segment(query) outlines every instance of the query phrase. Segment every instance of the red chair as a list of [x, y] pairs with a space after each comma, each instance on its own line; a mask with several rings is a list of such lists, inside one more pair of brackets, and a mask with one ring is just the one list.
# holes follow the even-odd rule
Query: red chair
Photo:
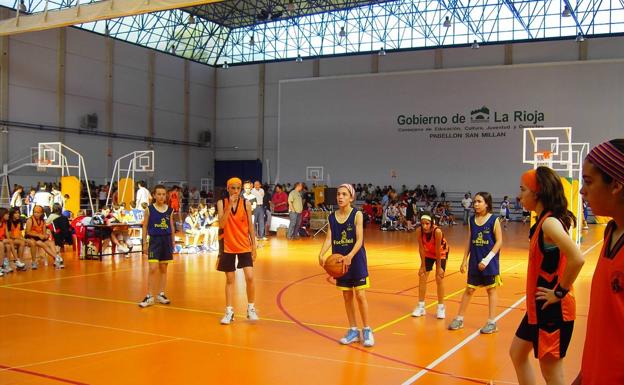
[[[87, 245], [91, 242], [97, 249], [99, 255], [102, 251], [102, 238], [96, 234], [95, 229], [84, 225], [83, 220], [86, 217], [82, 216], [75, 218], [71, 223], [71, 225], [74, 229], [75, 235], [76, 248], [82, 258], [87, 256], [86, 249], [84, 255], [82, 254], [83, 246]], [[111, 252], [114, 254], [116, 251], [116, 245], [111, 242]]]

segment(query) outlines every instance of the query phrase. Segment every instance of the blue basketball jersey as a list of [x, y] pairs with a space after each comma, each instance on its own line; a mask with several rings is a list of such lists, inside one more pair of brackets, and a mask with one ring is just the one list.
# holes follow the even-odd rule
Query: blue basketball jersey
[[499, 253], [497, 253], [487, 266], [485, 270], [481, 272], [478, 268], [478, 265], [482, 259], [486, 257], [488, 253], [492, 250], [496, 241], [494, 233], [494, 228], [497, 218], [495, 215], [490, 215], [490, 218], [481, 226], [477, 225], [474, 214], [470, 219], [471, 241], [468, 273], [472, 275], [497, 275], [500, 273], [499, 268]]
[[149, 218], [148, 225], [147, 229], [150, 236], [160, 236], [169, 235], [172, 233], [173, 229], [170, 228], [170, 218], [173, 211], [171, 207], [168, 207], [164, 213], [157, 210], [153, 204], [148, 206], [149, 214]]
[[[356, 242], [356, 231], [355, 218], [357, 210], [353, 208], [347, 219], [342, 224], [337, 219], [335, 210], [328, 218], [332, 235], [332, 254], [336, 254], [346, 255], [351, 252]], [[348, 271], [341, 279], [357, 280], [368, 277], [366, 253], [363, 243], [362, 246], [354, 256]]]

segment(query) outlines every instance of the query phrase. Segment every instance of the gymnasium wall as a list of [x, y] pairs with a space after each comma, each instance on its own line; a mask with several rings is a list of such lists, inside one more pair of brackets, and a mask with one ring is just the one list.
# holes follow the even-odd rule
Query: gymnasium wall
[[[218, 70], [217, 107], [217, 159], [262, 159], [271, 165], [270, 178], [285, 182], [305, 179], [305, 166], [324, 166], [334, 184], [345, 181], [400, 185], [435, 184], [449, 191], [488, 189], [498, 195], [515, 193], [517, 175], [521, 169], [519, 126], [527, 122], [516, 122], [517, 128], [503, 136], [459, 141], [441, 137], [435, 139], [413, 131], [398, 132], [397, 115], [445, 115], [450, 120], [456, 113], [470, 119], [470, 112], [485, 106], [493, 112], [513, 115], [515, 111], [544, 112], [545, 118], [536, 125], [571, 125], [575, 127], [575, 140], [597, 143], [602, 140], [622, 135], [622, 99], [624, 64], [597, 64], [597, 60], [624, 59], [624, 37], [588, 39], [583, 49], [574, 41], [555, 41], [513, 44], [506, 54], [504, 45], [483, 46], [478, 50], [463, 48], [390, 53], [386, 56], [369, 55], [275, 63]], [[235, 109], [225, 101], [246, 100], [243, 108]], [[467, 167], [472, 164], [483, 164], [479, 177]], [[586, 63], [579, 67], [568, 62]], [[532, 64], [548, 65], [532, 68]]]
[[[621, 107], [624, 99], [624, 60], [604, 62], [577, 62], [561, 64], [501, 66], [472, 69], [458, 69], [365, 75], [282, 82], [280, 90], [279, 157], [279, 178], [290, 182], [301, 178], [307, 166], [324, 166], [334, 185], [345, 182], [367, 182], [371, 179], [382, 184], [435, 184], [451, 191], [490, 191], [498, 195], [517, 191], [519, 175], [529, 166], [522, 165], [522, 127], [573, 127], [573, 141], [595, 143], [623, 134], [624, 111]], [[489, 112], [479, 112], [484, 106]]]
[[[60, 35], [59, 30], [47, 31], [11, 36], [9, 44], [9, 121], [79, 128], [82, 116], [96, 112], [99, 119], [97, 131], [106, 132], [109, 122], [114, 133], [149, 136], [149, 117], [150, 56], [153, 56], [153, 135], [158, 138], [184, 140], [184, 106], [185, 60], [176, 57], [118, 41], [112, 40], [112, 57], [105, 37], [73, 28], [65, 28], [65, 37], [64, 93], [58, 84], [60, 63], [58, 58]], [[186, 167], [191, 185], [199, 186], [200, 178], [213, 178], [214, 151], [212, 147], [187, 147], [178, 145], [154, 144], [156, 169], [153, 180], [187, 180]], [[84, 156], [89, 178], [99, 183], [110, 178], [112, 163], [119, 157], [133, 151], [150, 149], [145, 141], [113, 139], [109, 150], [109, 138], [66, 133], [62, 142], [78, 151]], [[188, 61], [189, 99], [189, 141], [197, 142], [200, 131], [211, 131], [214, 137], [215, 100], [214, 93], [214, 68]], [[31, 148], [44, 141], [58, 141], [63, 137], [58, 133], [9, 127], [9, 161], [27, 157]], [[11, 183], [30, 185], [37, 180], [51, 180], [57, 172], [37, 173], [34, 168], [24, 168], [11, 177]], [[112, 59], [112, 117], [106, 110], [109, 63]], [[59, 108], [58, 96], [64, 103], [64, 108]], [[137, 178], [148, 179], [146, 174], [137, 174]], [[61, 110], [66, 115], [63, 123]], [[189, 163], [185, 162], [187, 149]]]

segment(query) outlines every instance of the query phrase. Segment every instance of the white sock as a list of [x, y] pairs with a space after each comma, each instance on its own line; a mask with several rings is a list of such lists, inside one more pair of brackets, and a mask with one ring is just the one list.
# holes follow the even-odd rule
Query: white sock
[[349, 329], [357, 331], [359, 329], [356, 327], [352, 327]]
[[232, 313], [233, 311], [233, 307], [231, 306], [226, 306], [226, 312]]
[[439, 304], [437, 305], [438, 309], [443, 308], [446, 306], [443, 304]]
[[248, 309], [253, 309], [255, 308], [255, 304], [253, 303], [248, 303]]
[[419, 301], [418, 303], [418, 307], [423, 308], [425, 307], [425, 302], [423, 301]]
[[459, 316], [459, 315], [455, 318], [459, 321], [463, 321], [464, 317], [463, 316]]
[[491, 323], [495, 323], [495, 320], [493, 319], [488, 319], [488, 321], [486, 322]]

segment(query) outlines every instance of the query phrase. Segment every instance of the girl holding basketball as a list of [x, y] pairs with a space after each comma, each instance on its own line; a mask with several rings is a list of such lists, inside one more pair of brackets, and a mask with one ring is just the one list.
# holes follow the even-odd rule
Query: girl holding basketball
[[416, 230], [416, 237], [418, 240], [421, 265], [419, 272], [419, 302], [417, 308], [412, 312], [412, 316], [417, 317], [426, 315], [425, 306], [425, 298], [429, 273], [435, 267], [436, 272], [435, 276], [437, 288], [438, 303], [437, 308], [437, 319], [445, 319], [444, 290], [443, 281], [449, 248], [444, 236], [442, 229], [436, 225], [430, 213], [423, 213], [420, 217], [420, 225]]
[[[370, 287], [365, 249], [363, 243], [363, 214], [351, 206], [355, 198], [355, 190], [351, 184], [341, 184], [337, 190], [337, 198], [338, 210], [331, 213], [328, 219], [329, 225], [326, 238], [319, 254], [319, 265], [324, 266], [326, 260], [324, 256], [331, 246], [332, 254], [340, 254], [343, 264], [343, 275], [336, 279], [336, 287], [342, 291], [347, 315], [350, 327], [345, 336], [340, 340], [341, 344], [350, 344], [362, 340], [365, 347], [372, 347], [374, 343], [373, 332], [369, 325], [368, 314], [368, 305], [364, 290]], [[364, 328], [362, 330], [362, 337], [357, 327], [355, 304], [354, 298], [357, 301]]]

